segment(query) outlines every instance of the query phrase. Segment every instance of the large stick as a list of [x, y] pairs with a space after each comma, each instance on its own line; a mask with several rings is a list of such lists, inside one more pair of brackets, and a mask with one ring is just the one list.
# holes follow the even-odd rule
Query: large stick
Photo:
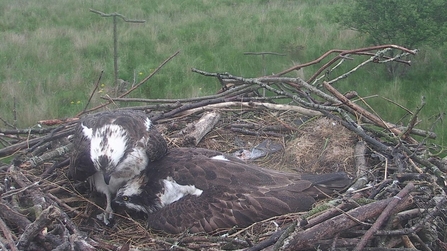
[[331, 238], [340, 232], [355, 226], [362, 222], [373, 218], [382, 213], [383, 210], [391, 203], [397, 199], [397, 202], [401, 201], [401, 207], [406, 207], [410, 201], [409, 199], [403, 200], [415, 186], [410, 182], [397, 196], [401, 199], [391, 198], [374, 202], [351, 210], [346, 213], [325, 221], [301, 232], [295, 231], [290, 237], [289, 241], [283, 246], [284, 250], [300, 250], [313, 247], [318, 240]]

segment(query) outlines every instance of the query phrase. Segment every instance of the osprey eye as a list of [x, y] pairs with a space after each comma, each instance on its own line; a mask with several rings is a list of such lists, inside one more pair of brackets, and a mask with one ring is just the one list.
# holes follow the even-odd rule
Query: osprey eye
[[124, 201], [128, 201], [129, 199], [129, 197], [127, 196], [123, 196], [122, 199]]

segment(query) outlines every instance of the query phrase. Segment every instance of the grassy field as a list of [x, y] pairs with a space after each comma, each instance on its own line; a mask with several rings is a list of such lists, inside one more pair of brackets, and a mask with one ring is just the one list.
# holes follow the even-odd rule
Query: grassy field
[[[368, 46], [360, 33], [341, 27], [332, 21], [337, 13], [336, 9], [349, 4], [350, 0], [331, 0], [276, 1], [258, 0], [236, 1], [227, 0], [211, 1], [175, 0], [157, 1], [139, 0], [121, 1], [99, 0], [46, 0], [38, 1], [16, 0], [2, 0], [0, 4], [0, 66], [0, 117], [21, 128], [35, 125], [37, 120], [73, 116], [83, 108], [101, 72], [105, 71], [101, 83], [102, 91], [94, 96], [93, 105], [101, 102], [100, 95], [113, 94], [113, 39], [112, 18], [104, 18], [88, 10], [93, 9], [106, 13], [118, 12], [129, 19], [146, 20], [144, 24], [128, 23], [118, 20], [119, 78], [132, 82], [137, 82], [149, 74], [163, 61], [178, 50], [179, 54], [141, 88], [131, 95], [135, 97], [156, 98], [175, 98], [192, 97], [215, 93], [220, 87], [216, 81], [190, 72], [192, 67], [212, 72], [226, 72], [247, 77], [252, 77], [279, 72], [295, 64], [307, 62], [316, 58], [326, 51], [334, 48], [349, 49]], [[447, 109], [445, 98], [447, 92], [445, 52], [428, 48], [421, 48], [420, 53], [411, 61], [415, 62], [404, 79], [391, 79], [387, 77], [382, 66], [367, 67], [336, 86], [343, 91], [355, 90], [364, 96], [378, 95], [368, 100], [377, 112], [392, 122], [397, 122], [407, 113], [380, 97], [393, 100], [413, 110], [418, 106], [422, 95], [426, 96], [427, 104], [423, 112], [421, 128], [430, 128], [434, 117]], [[246, 56], [243, 52], [258, 52], [263, 51], [282, 53], [287, 56], [267, 56], [265, 64], [259, 56]], [[439, 135], [438, 143], [444, 144], [447, 132], [439, 123], [434, 129]], [[309, 77], [316, 68], [312, 67], [295, 74], [302, 77]], [[13, 110], [17, 110], [17, 121], [14, 121]]]

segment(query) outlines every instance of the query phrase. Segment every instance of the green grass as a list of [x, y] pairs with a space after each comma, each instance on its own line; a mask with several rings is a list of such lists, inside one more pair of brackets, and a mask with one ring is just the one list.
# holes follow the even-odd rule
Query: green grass
[[[119, 77], [132, 82], [135, 75], [136, 83], [149, 74], [164, 60], [179, 49], [180, 53], [132, 96], [151, 98], [185, 98], [215, 93], [220, 87], [216, 80], [191, 73], [190, 68], [196, 68], [213, 72], [228, 72], [246, 77], [255, 77], [264, 74], [262, 57], [244, 55], [244, 52], [256, 52], [267, 51], [283, 53], [287, 56], [266, 56], [266, 74], [278, 72], [295, 64], [311, 61], [330, 49], [349, 49], [367, 46], [363, 37], [351, 30], [345, 29], [332, 21], [337, 14], [334, 10], [348, 4], [350, 0], [316, 1], [275, 1], [259, 0], [237, 1], [224, 0], [216, 1], [169, 0], [163, 1], [133, 0], [129, 1], [89, 0], [82, 1], [56, 0], [29, 1], [23, 0], [3, 0], [0, 4], [0, 66], [0, 117], [12, 122], [14, 99], [18, 115], [17, 127], [33, 126], [40, 119], [73, 116], [83, 108], [101, 72], [105, 71], [102, 80], [104, 93], [95, 94], [92, 105], [101, 103], [100, 95], [113, 92], [113, 45], [112, 19], [102, 17], [89, 11], [90, 8], [106, 13], [118, 12], [130, 19], [147, 20], [143, 25], [118, 21]], [[441, 51], [423, 47], [422, 52], [413, 59], [414, 65], [405, 79], [390, 80], [386, 77], [381, 66], [368, 66], [337, 85], [342, 90], [357, 90], [362, 96], [378, 95], [392, 99], [412, 109], [417, 106], [421, 95], [427, 96], [427, 106], [423, 113], [423, 126], [430, 126], [430, 117], [446, 110], [447, 104], [443, 99], [447, 91], [445, 83], [445, 48]], [[404, 114], [402, 110], [394, 108], [379, 98], [367, 99], [381, 115], [393, 122], [398, 121]], [[321, 64], [290, 75], [308, 78]], [[437, 126], [436, 131], [440, 136], [439, 143], [443, 143], [446, 133], [443, 127]], [[341, 67], [340, 72], [355, 66], [356, 61]]]

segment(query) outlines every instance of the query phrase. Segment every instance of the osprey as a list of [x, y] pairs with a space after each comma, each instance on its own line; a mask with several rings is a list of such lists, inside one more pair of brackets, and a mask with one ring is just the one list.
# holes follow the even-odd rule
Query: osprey
[[341, 190], [350, 184], [351, 180], [343, 173], [338, 173], [318, 175], [307, 175], [276, 171], [244, 163], [234, 157], [232, 158], [211, 150], [195, 148], [176, 148], [169, 151], [167, 155], [160, 159], [149, 164], [145, 172], [126, 183], [118, 192], [114, 201], [130, 209], [147, 214], [147, 223], [148, 227], [170, 233], [180, 233], [186, 230], [193, 232], [211, 232], [220, 228], [245, 227], [255, 222], [287, 213], [309, 210], [317, 198], [323, 198], [328, 194]]
[[167, 146], [166, 142], [159, 132], [154, 128], [150, 119], [142, 112], [127, 110], [118, 110], [99, 113], [87, 116], [79, 121], [75, 129], [74, 140], [74, 149], [70, 160], [69, 173], [69, 177], [78, 180], [89, 180], [91, 185], [98, 191], [106, 195], [107, 205], [102, 217], [105, 224], [109, 224], [113, 211], [111, 205], [111, 201], [117, 190], [130, 180], [141, 173], [148, 165], [149, 162], [154, 161], [164, 156], [167, 151]]

